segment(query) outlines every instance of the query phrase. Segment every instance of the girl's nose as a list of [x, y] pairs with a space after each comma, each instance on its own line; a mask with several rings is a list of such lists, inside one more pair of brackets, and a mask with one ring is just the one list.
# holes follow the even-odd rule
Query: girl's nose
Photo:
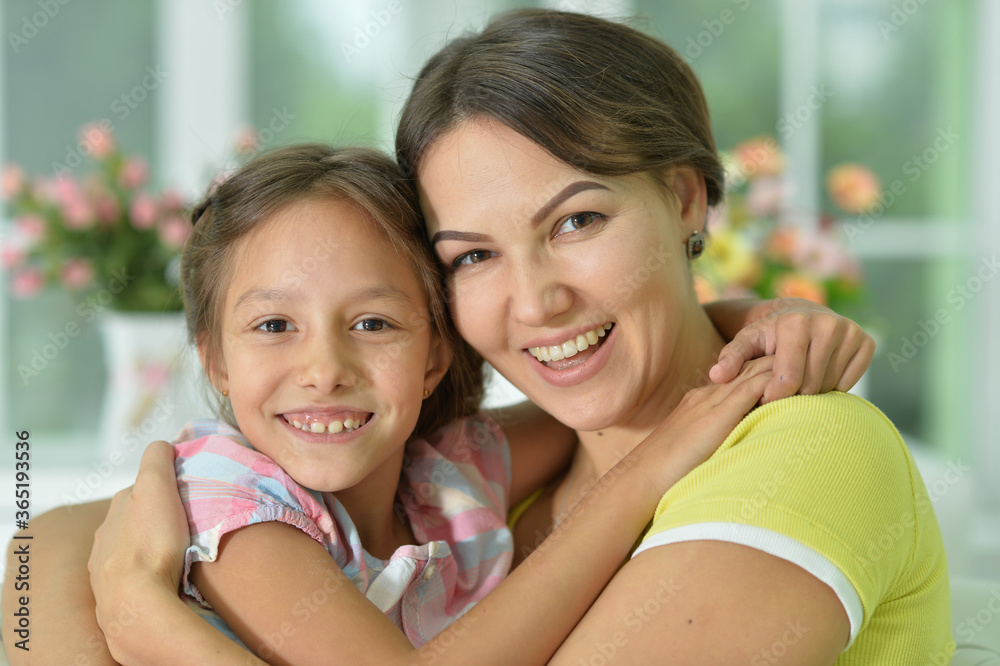
[[350, 387], [356, 383], [358, 375], [356, 364], [356, 355], [351, 353], [349, 341], [337, 339], [334, 335], [314, 335], [303, 347], [297, 375], [299, 386], [315, 389], [322, 393], [331, 393], [339, 387]]

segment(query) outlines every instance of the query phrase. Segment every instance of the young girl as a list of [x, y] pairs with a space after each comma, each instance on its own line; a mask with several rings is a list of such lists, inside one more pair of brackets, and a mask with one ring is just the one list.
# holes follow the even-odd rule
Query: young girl
[[[196, 225], [182, 259], [182, 286], [189, 328], [230, 423], [198, 422], [181, 433], [175, 466], [192, 538], [184, 566], [183, 591], [210, 623], [263, 658], [281, 663], [337, 660], [387, 664], [425, 645], [424, 655], [478, 663], [498, 656], [498, 639], [483, 641], [483, 632], [440, 634], [508, 575], [513, 543], [505, 523], [508, 507], [563, 466], [575, 440], [538, 412], [514, 414], [506, 434], [490, 417], [475, 413], [482, 391], [474, 355], [451, 338], [439, 285], [408, 190], [387, 159], [367, 150], [301, 146], [263, 155], [227, 180], [195, 211]], [[712, 387], [712, 410], [700, 402], [685, 410], [658, 447], [628, 456], [575, 514], [593, 514], [576, 526], [567, 518], [562, 537], [537, 554], [474, 617], [520, 616], [502, 623], [501, 640], [515, 640], [546, 659], [566, 636], [617, 567], [663, 491], [707, 457], [760, 396], [770, 376], [767, 361], [740, 379], [750, 391]], [[157, 651], [144, 632], [128, 632], [146, 650]], [[679, 438], [711, 411], [711, 426]], [[515, 451], [512, 469], [506, 439]]]

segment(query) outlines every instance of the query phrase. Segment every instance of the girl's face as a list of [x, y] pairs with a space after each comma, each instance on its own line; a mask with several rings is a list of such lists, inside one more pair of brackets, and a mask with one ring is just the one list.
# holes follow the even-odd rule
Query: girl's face
[[484, 358], [535, 402], [573, 429], [588, 431], [633, 423], [644, 428], [662, 418], [662, 403], [681, 382], [690, 381], [691, 364], [703, 360], [705, 343], [713, 334], [692, 322], [706, 320], [694, 294], [684, 248], [688, 235], [704, 223], [704, 183], [687, 168], [669, 176], [674, 196], [652, 176], [596, 177], [562, 163], [534, 143], [504, 125], [488, 121], [470, 121], [438, 139], [423, 158], [419, 174], [421, 203], [434, 248], [449, 273], [450, 307], [459, 332]]
[[448, 366], [448, 353], [430, 329], [426, 297], [408, 263], [350, 201], [316, 198], [290, 204], [269, 219], [234, 250], [234, 271], [225, 297], [222, 342], [223, 365], [213, 379], [220, 389], [228, 389], [237, 425], [255, 448], [272, 458], [301, 485], [319, 491], [336, 491], [354, 487], [371, 476], [396, 486], [404, 444], [416, 424], [425, 388], [432, 391]]

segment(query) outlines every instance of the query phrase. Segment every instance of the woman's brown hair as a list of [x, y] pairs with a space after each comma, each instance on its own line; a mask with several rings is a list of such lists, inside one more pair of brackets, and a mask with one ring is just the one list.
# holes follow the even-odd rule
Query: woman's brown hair
[[[353, 202], [407, 260], [428, 297], [431, 330], [452, 349], [453, 360], [442, 381], [423, 403], [415, 434], [424, 435], [452, 420], [476, 412], [483, 392], [482, 360], [459, 339], [446, 310], [441, 277], [427, 243], [418, 213], [416, 197], [411, 184], [387, 155], [365, 148], [334, 148], [316, 143], [274, 150], [253, 159], [218, 185], [192, 212], [193, 231], [186, 242], [181, 259], [181, 288], [190, 340], [204, 345], [206, 370], [220, 367], [223, 306], [240, 241], [284, 207], [307, 198], [326, 197]], [[220, 415], [236, 426], [229, 404], [220, 400]]]
[[397, 161], [408, 177], [415, 178], [423, 157], [434, 140], [463, 122], [477, 118], [494, 119], [525, 136], [567, 164], [594, 175], [617, 176], [641, 172], [662, 173], [673, 166], [688, 165], [705, 178], [709, 206], [722, 201], [724, 171], [715, 149], [705, 97], [696, 76], [679, 54], [665, 44], [628, 26], [585, 15], [547, 10], [519, 10], [496, 17], [480, 33], [452, 40], [424, 66], [404, 107], [396, 138]]

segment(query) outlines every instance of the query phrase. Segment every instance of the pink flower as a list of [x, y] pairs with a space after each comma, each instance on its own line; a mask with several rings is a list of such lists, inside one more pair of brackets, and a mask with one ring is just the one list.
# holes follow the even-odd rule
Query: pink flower
[[784, 166], [784, 157], [776, 140], [769, 136], [760, 136], [740, 142], [733, 149], [733, 155], [740, 172], [750, 180], [755, 176], [776, 176], [782, 173]]
[[176, 190], [168, 189], [161, 194], [161, 203], [164, 210], [169, 211], [179, 211], [183, 209], [185, 204], [181, 195]]
[[806, 269], [809, 273], [821, 278], [831, 277], [840, 273], [845, 265], [845, 253], [830, 235], [825, 233], [817, 234], [802, 234], [799, 239], [799, 243], [792, 253], [792, 260], [795, 265]]
[[148, 165], [142, 158], [134, 157], [126, 160], [122, 168], [119, 178], [121, 183], [124, 188], [133, 190], [145, 185], [148, 179]]
[[130, 220], [133, 226], [137, 229], [150, 229], [156, 224], [157, 210], [156, 202], [148, 194], [142, 193], [135, 197], [130, 206]]
[[18, 165], [10, 164], [5, 167], [0, 175], [0, 194], [4, 200], [9, 201], [18, 195], [22, 190], [26, 184], [24, 172]]
[[88, 260], [81, 258], [76, 258], [68, 261], [62, 269], [60, 276], [62, 283], [71, 290], [78, 291], [93, 285], [94, 271], [92, 265]]
[[67, 176], [60, 176], [46, 184], [51, 193], [52, 198], [62, 206], [67, 206], [80, 203], [84, 200], [84, 195], [77, 181]]
[[93, 226], [95, 219], [95, 212], [89, 203], [81, 199], [64, 205], [62, 211], [66, 227], [70, 229], [79, 230], [83, 230], [88, 229]]
[[178, 215], [171, 215], [163, 220], [159, 227], [159, 237], [164, 244], [171, 248], [181, 248], [192, 231], [192, 225], [189, 220]]
[[114, 150], [115, 146], [113, 135], [107, 121], [93, 123], [86, 125], [80, 130], [79, 138], [85, 152], [89, 152], [92, 156], [98, 159], [104, 158]]
[[772, 176], [765, 176], [752, 181], [748, 189], [746, 204], [750, 212], [757, 217], [773, 217], [779, 212], [785, 196], [785, 191], [780, 179]]
[[842, 164], [832, 169], [827, 175], [826, 184], [827, 190], [831, 199], [838, 208], [850, 214], [859, 214], [870, 208], [878, 201], [881, 194], [881, 185], [876, 175], [868, 168], [859, 164]]
[[18, 298], [25, 299], [30, 298], [38, 294], [44, 286], [45, 282], [44, 276], [38, 268], [31, 266], [26, 266], [16, 271], [11, 282], [11, 291], [14, 296]]
[[796, 227], [788, 226], [776, 228], [768, 238], [765, 248], [766, 252], [780, 261], [787, 262], [791, 262], [792, 258], [795, 254], [800, 243], [800, 232]]
[[6, 270], [10, 270], [22, 265], [26, 257], [26, 252], [24, 248], [18, 244], [6, 241], [0, 247], [0, 264]]
[[14, 223], [15, 229], [19, 235], [28, 241], [35, 241], [39, 239], [44, 235], [46, 228], [45, 220], [41, 216], [34, 214], [29, 214], [16, 219]]
[[98, 192], [94, 197], [94, 205], [98, 219], [106, 226], [110, 225], [117, 221], [121, 213], [121, 208], [120, 203], [117, 198], [108, 192]]
[[253, 152], [258, 146], [258, 134], [255, 128], [251, 126], [245, 126], [237, 134], [234, 143], [237, 153], [242, 154], [247, 154]]

